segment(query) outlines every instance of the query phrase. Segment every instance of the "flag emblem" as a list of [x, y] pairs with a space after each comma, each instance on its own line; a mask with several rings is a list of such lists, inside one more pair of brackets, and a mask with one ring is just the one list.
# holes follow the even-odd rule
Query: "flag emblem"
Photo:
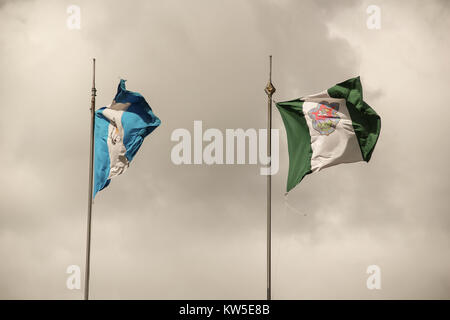
[[337, 112], [339, 109], [339, 103], [328, 103], [327, 101], [323, 101], [318, 104], [318, 106], [312, 109], [308, 113], [308, 115], [312, 121], [313, 128], [317, 131], [322, 135], [329, 135], [335, 131], [336, 127], [340, 120], [340, 118]]

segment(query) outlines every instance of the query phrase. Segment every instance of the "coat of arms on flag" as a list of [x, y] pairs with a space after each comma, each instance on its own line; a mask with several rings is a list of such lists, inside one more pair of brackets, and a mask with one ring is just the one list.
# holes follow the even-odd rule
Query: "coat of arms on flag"
[[312, 119], [313, 128], [321, 134], [328, 135], [335, 131], [336, 126], [339, 122], [340, 118], [337, 112], [339, 109], [339, 103], [329, 103], [326, 101], [321, 101], [318, 106], [312, 109], [308, 112], [308, 116]]

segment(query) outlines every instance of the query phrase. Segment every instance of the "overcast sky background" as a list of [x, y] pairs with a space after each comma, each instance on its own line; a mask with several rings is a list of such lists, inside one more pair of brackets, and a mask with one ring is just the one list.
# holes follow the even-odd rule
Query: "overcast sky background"
[[[262, 1], [80, 1], [1, 1], [0, 6], [0, 95], [2, 100], [0, 123], [1, 176], [0, 193], [0, 299], [82, 299], [82, 291], [66, 289], [66, 267], [74, 264], [84, 268], [89, 140], [89, 114], [92, 56], [97, 58], [97, 107], [111, 103], [120, 77], [128, 79], [127, 87], [144, 95], [163, 124], [149, 136], [127, 171], [96, 197], [93, 215], [91, 297], [98, 299], [265, 299], [266, 255], [266, 177], [259, 175], [258, 165], [174, 165], [170, 159], [172, 130], [183, 127], [193, 132], [193, 120], [203, 120], [203, 128], [265, 128], [268, 55], [274, 56], [273, 82], [277, 89], [274, 99], [285, 100], [318, 92], [351, 77], [361, 75], [366, 100], [382, 117], [382, 132], [370, 164], [358, 163], [333, 167], [309, 176], [291, 192], [286, 204], [284, 196], [288, 166], [286, 135], [279, 113], [274, 109], [274, 128], [280, 128], [280, 171], [273, 179], [273, 299], [381, 299], [450, 298], [450, 233], [448, 109], [450, 76], [449, 54], [450, 6], [448, 1]], [[366, 289], [367, 267], [374, 264], [381, 267], [382, 290]], [[73, 3], [81, 7], [81, 30], [68, 30], [66, 8]], [[381, 8], [381, 30], [368, 30], [366, 8], [373, 3]]]

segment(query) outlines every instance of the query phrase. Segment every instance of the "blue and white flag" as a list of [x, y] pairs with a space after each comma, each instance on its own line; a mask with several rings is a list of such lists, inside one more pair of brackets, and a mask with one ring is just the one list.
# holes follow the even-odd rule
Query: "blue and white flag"
[[95, 120], [95, 146], [94, 169], [94, 188], [93, 195], [95, 198], [96, 193], [109, 185], [111, 179], [123, 173], [129, 166], [129, 164], [141, 146], [145, 137], [161, 124], [159, 117], [155, 116], [150, 107], [142, 95], [138, 93], [126, 90], [125, 84], [125, 80], [120, 80], [117, 93], [113, 101], [109, 106], [101, 108], [96, 111]]

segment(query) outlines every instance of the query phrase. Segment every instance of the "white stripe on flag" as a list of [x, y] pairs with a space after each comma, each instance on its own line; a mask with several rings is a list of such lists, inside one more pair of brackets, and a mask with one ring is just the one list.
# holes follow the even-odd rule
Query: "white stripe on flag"
[[[303, 111], [308, 125], [311, 138], [312, 157], [311, 158], [311, 168], [312, 172], [316, 172], [324, 168], [338, 164], [355, 162], [363, 160], [361, 151], [353, 128], [351, 119], [347, 108], [345, 99], [339, 99], [331, 98], [326, 91], [318, 94], [306, 97], [303, 106]], [[337, 114], [340, 118], [334, 131], [328, 135], [319, 133], [313, 126], [312, 120], [307, 113], [312, 109], [318, 106], [321, 101], [326, 101], [330, 103], [336, 102], [340, 104]]]
[[129, 103], [125, 104], [115, 103], [113, 101], [113, 104], [104, 109], [103, 114], [110, 122], [108, 129], [108, 134], [107, 143], [109, 152], [110, 160], [110, 171], [108, 179], [110, 179], [123, 173], [128, 168], [129, 164], [128, 160], [125, 155], [126, 153], [126, 149], [123, 143], [124, 132], [121, 121], [123, 113], [129, 106]]

